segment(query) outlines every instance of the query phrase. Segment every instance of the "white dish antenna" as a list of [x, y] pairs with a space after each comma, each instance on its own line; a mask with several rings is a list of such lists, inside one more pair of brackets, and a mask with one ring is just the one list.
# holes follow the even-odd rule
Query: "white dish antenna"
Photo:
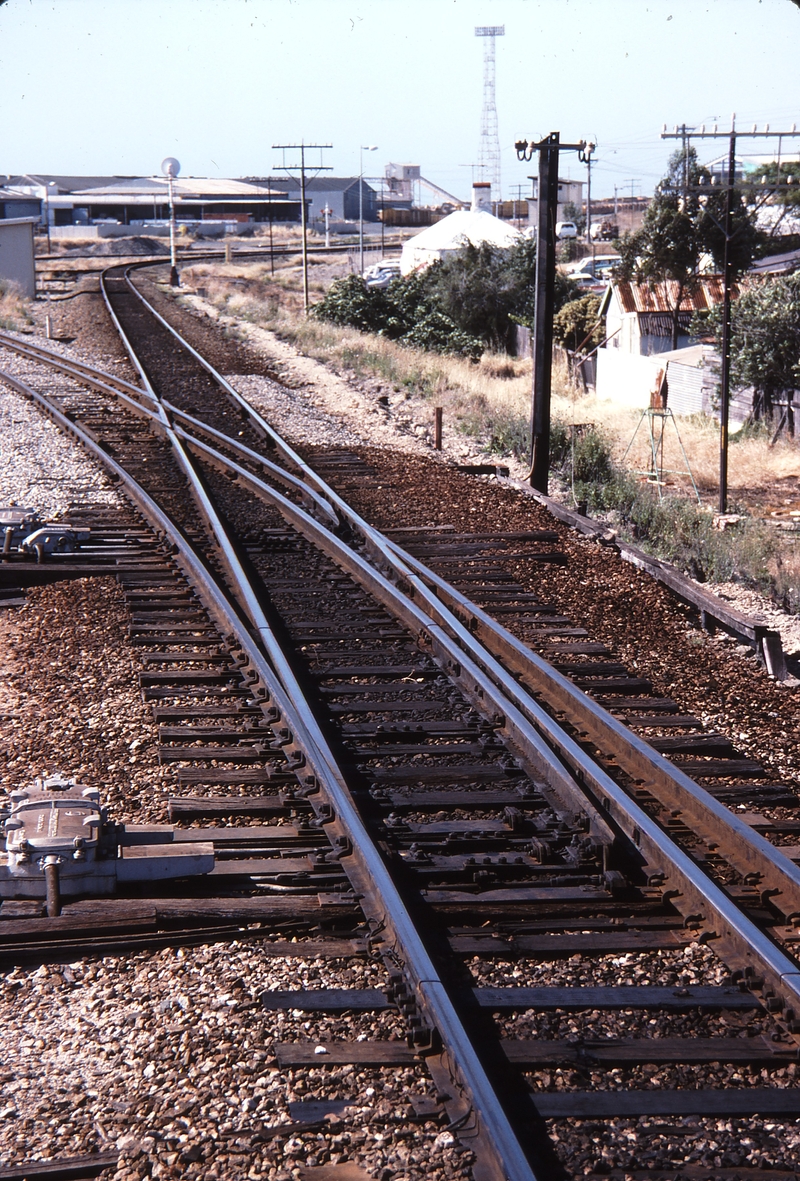
[[180, 170], [180, 163], [175, 157], [168, 157], [163, 160], [161, 165], [162, 173], [167, 176], [173, 178], [178, 177]]

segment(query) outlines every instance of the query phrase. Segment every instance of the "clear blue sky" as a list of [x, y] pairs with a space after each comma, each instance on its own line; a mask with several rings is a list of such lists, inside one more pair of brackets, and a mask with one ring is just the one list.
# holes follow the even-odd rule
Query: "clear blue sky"
[[[365, 173], [378, 175], [387, 161], [420, 163], [423, 175], [460, 195], [468, 192], [478, 151], [482, 90], [482, 42], [473, 35], [475, 24], [505, 25], [505, 36], [497, 41], [497, 100], [505, 196], [535, 168], [517, 162], [512, 143], [559, 130], [564, 140], [596, 139], [595, 196], [610, 195], [614, 186], [650, 193], [674, 145], [658, 139], [662, 124], [728, 123], [733, 110], [741, 127], [768, 121], [774, 129], [800, 124], [800, 9], [789, 0], [6, 0], [0, 7], [0, 173], [153, 174], [167, 154], [180, 158], [183, 174], [231, 177], [267, 173], [281, 159], [272, 142], [332, 142], [326, 161], [337, 174], [358, 174], [360, 145], [377, 144], [378, 151], [365, 156]], [[564, 156], [561, 173], [586, 177], [575, 157]]]

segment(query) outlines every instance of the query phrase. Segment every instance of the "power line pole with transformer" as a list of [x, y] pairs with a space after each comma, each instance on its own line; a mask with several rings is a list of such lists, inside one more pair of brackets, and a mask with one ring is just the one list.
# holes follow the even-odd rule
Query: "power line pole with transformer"
[[[795, 125], [788, 131], [770, 131], [768, 123], [761, 132], [754, 123], [750, 132], [737, 131], [733, 114], [729, 131], [720, 131], [717, 124], [708, 132], [703, 124], [699, 129], [688, 128], [684, 124], [669, 133], [664, 124], [661, 139], [678, 139], [682, 141], [684, 177], [688, 177], [688, 151], [692, 139], [727, 139], [729, 144], [726, 180], [726, 198], [723, 229], [724, 236], [721, 364], [719, 464], [719, 484], [718, 509], [720, 514], [727, 513], [731, 340], [731, 297], [733, 262], [731, 245], [738, 232], [733, 230], [733, 215], [736, 163], [735, 157], [737, 138], [789, 138], [798, 134]], [[684, 198], [688, 190], [688, 181], [684, 180]], [[698, 191], [709, 192], [704, 185]]]

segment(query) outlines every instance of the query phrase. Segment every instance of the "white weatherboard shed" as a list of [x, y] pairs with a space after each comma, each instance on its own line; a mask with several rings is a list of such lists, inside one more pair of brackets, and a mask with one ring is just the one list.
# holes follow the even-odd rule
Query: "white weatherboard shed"
[[484, 207], [486, 203], [484, 192], [490, 186], [477, 183], [473, 187], [473, 198], [471, 211], [456, 211], [412, 237], [403, 245], [400, 262], [401, 272], [404, 276], [447, 257], [469, 243], [478, 246], [485, 243], [504, 248], [512, 246], [522, 239], [523, 234], [514, 227], [496, 217]]
[[10, 218], [0, 220], [0, 279], [13, 282], [24, 296], [32, 299], [35, 294], [35, 271], [33, 229], [38, 220], [37, 218]]

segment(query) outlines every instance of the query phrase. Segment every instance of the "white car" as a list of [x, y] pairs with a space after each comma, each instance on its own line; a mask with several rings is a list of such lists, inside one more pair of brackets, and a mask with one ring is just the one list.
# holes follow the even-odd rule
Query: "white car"
[[578, 230], [576, 224], [571, 221], [562, 221], [556, 223], [556, 237], [559, 239], [574, 239], [578, 237]]
[[607, 285], [606, 281], [600, 277], [594, 277], [591, 273], [579, 272], [569, 276], [578, 288], [584, 293], [600, 293], [604, 292]]
[[383, 260], [366, 269], [363, 274], [363, 278], [368, 288], [386, 288], [395, 279], [401, 277], [400, 260]]

